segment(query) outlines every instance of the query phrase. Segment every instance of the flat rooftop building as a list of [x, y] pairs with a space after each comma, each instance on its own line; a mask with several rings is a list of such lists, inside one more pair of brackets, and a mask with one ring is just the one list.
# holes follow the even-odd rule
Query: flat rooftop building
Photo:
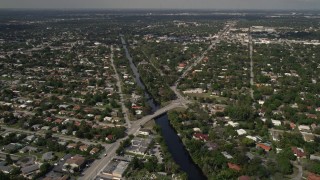
[[124, 161], [120, 161], [120, 162], [117, 166], [115, 170], [113, 171], [112, 175], [115, 177], [122, 178], [124, 174], [124, 173], [127, 168], [129, 164], [129, 163]]
[[121, 179], [123, 177], [124, 173], [126, 170], [129, 164], [129, 162], [123, 161], [118, 161], [112, 160], [103, 171], [102, 174], [109, 176], [112, 176], [114, 180], [115, 179]]

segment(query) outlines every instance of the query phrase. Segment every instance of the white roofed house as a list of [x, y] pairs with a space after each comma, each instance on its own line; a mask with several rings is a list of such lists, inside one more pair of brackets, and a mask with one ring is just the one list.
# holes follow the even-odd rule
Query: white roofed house
[[231, 121], [227, 121], [229, 122], [227, 124], [233, 127], [238, 127], [239, 125], [239, 123]]
[[276, 126], [281, 126], [281, 121], [277, 120], [272, 120], [274, 119], [271, 120], [273, 125]]
[[138, 133], [140, 134], [138, 135], [143, 135], [147, 136], [151, 134], [151, 131], [147, 129], [140, 129]]
[[250, 139], [256, 142], [257, 141], [257, 137], [252, 137], [254, 136], [247, 135], [246, 138]]
[[240, 136], [246, 134], [247, 134], [246, 130], [242, 129], [237, 129], [239, 130], [236, 130], [239, 136], [240, 134]]
[[309, 132], [311, 130], [310, 127], [311, 126], [305, 125], [299, 125], [298, 127], [299, 131]]
[[258, 101], [259, 105], [262, 105], [266, 102], [264, 100], [260, 100]]

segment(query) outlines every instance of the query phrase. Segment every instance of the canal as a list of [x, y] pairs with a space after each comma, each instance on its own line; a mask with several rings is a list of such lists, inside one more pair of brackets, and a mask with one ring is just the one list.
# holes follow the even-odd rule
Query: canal
[[[160, 126], [162, 131], [162, 135], [174, 160], [179, 166], [181, 170], [185, 172], [188, 176], [188, 180], [199, 180], [208, 179], [204, 175], [201, 170], [192, 160], [188, 152], [185, 148], [179, 137], [174, 129], [169, 122], [167, 114], [166, 113], [154, 119], [156, 124]], [[126, 58], [129, 60], [131, 68], [135, 76], [135, 80], [139, 87], [144, 90], [146, 99], [147, 99], [148, 103], [151, 107], [153, 112], [160, 108], [159, 106], [152, 97], [146, 88], [140, 77], [138, 70], [134, 63], [132, 58], [128, 50], [127, 45], [123, 36], [120, 36], [122, 44], [126, 54]]]

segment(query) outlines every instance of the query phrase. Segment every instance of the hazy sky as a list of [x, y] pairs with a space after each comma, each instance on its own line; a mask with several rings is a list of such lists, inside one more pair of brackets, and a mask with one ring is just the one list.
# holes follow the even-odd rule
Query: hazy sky
[[162, 8], [179, 9], [320, 9], [320, 0], [0, 0], [0, 8], [103, 8], [107, 9], [116, 8], [151, 8], [164, 9]]

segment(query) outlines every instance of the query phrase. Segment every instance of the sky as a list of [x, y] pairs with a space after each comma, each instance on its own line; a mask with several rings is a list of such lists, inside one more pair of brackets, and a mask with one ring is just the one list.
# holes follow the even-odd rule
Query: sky
[[148, 8], [157, 9], [294, 9], [298, 10], [303, 9], [320, 9], [320, 0], [0, 0], [0, 8], [47, 8], [54, 9], [58, 8], [67, 9], [87, 8], [118, 9], [132, 9], [130, 8], [139, 9], [150, 9]]

